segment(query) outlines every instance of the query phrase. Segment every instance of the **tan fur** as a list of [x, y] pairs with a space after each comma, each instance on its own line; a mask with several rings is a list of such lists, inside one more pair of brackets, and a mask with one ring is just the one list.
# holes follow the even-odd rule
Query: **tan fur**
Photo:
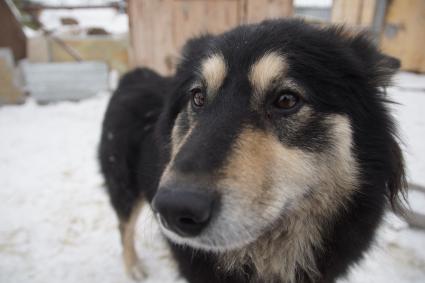
[[[196, 124], [192, 124], [187, 132], [183, 133], [179, 125], [182, 118], [182, 112], [177, 117], [173, 126], [171, 136], [171, 152], [170, 161], [165, 168], [161, 177], [160, 183], [159, 187], [160, 187], [170, 180], [176, 177], [175, 174], [171, 168], [174, 162], [174, 160], [181, 147], [182, 147], [187, 139], [190, 135], [195, 125]], [[188, 113], [189, 117], [192, 114]], [[195, 123], [192, 120], [191, 123]]]
[[[286, 146], [271, 132], [248, 128], [243, 129], [233, 147], [226, 163], [219, 172], [211, 172], [211, 177], [222, 196], [220, 213], [201, 235], [195, 238], [182, 238], [171, 231], [163, 229], [164, 234], [177, 243], [207, 250], [219, 251], [222, 255], [218, 267], [230, 270], [237, 269], [246, 264], [251, 264], [259, 276], [252, 281], [270, 282], [277, 279], [286, 282], [296, 282], [296, 270], [302, 270], [313, 279], [317, 279], [318, 272], [312, 251], [322, 249], [322, 224], [336, 215], [349, 200], [356, 187], [357, 181], [357, 165], [352, 153], [352, 132], [349, 119], [341, 115], [332, 115], [325, 119], [333, 139], [333, 146], [323, 152], [317, 153], [303, 150], [299, 148]], [[174, 157], [192, 131], [190, 130], [184, 135], [179, 134], [175, 125], [172, 138], [173, 155], [161, 179], [161, 183], [180, 177], [189, 182], [196, 180], [188, 176], [183, 176], [171, 169]], [[292, 119], [294, 130], [302, 125], [311, 115], [311, 109], [306, 106]]]
[[201, 72], [204, 79], [210, 92], [210, 93], [214, 93], [219, 89], [223, 82], [227, 74], [227, 70], [226, 63], [222, 54], [214, 54], [206, 58], [201, 64]]
[[[274, 210], [280, 211], [280, 217], [273, 222], [273, 227], [259, 237], [252, 243], [243, 248], [224, 253], [221, 264], [222, 268], [233, 269], [240, 267], [244, 263], [251, 263], [260, 276], [259, 280], [267, 282], [277, 278], [285, 282], [296, 282], [295, 271], [302, 268], [311, 278], [315, 278], [318, 274], [313, 256], [313, 249], [320, 249], [322, 244], [321, 233], [322, 222], [333, 216], [349, 199], [356, 186], [356, 176], [357, 166], [351, 152], [351, 131], [349, 122], [345, 117], [336, 115], [327, 119], [334, 132], [336, 146], [325, 153], [319, 155], [305, 152], [298, 149], [290, 149], [282, 145], [270, 134], [245, 129], [239, 140], [239, 148], [231, 159], [226, 171], [229, 177], [234, 175], [231, 182], [227, 181], [226, 187], [236, 187], [244, 189], [246, 211], [264, 211], [264, 215], [258, 215], [255, 220], [259, 223], [264, 216], [276, 214]], [[293, 188], [303, 189], [296, 184], [311, 184], [313, 190], [298, 194], [294, 192], [287, 192], [282, 194], [283, 187], [279, 188], [279, 183], [285, 186], [293, 184]], [[288, 203], [288, 199], [292, 199], [287, 208], [279, 207], [279, 204]], [[265, 183], [274, 185], [266, 190], [261, 185]], [[269, 175], [268, 180], [263, 180], [271, 170], [273, 176]], [[275, 198], [275, 203], [270, 199]], [[278, 188], [281, 192], [273, 189]]]
[[144, 278], [147, 274], [137, 254], [135, 247], [135, 228], [141, 209], [143, 205], [143, 200], [140, 200], [137, 206], [133, 210], [130, 217], [127, 221], [120, 221], [120, 230], [123, 249], [123, 258], [126, 271], [128, 275], [132, 278], [136, 280], [140, 280]]
[[[193, 126], [191, 126], [187, 132], [183, 133], [181, 128], [180, 127], [182, 117], [183, 113], [180, 113], [177, 117], [173, 126], [171, 136], [171, 160], [173, 160], [175, 156], [190, 134], [192, 132]], [[191, 114], [188, 109], [187, 112], [189, 116], [189, 118]], [[193, 121], [189, 121], [191, 125], [192, 123], [193, 125]]]
[[252, 105], [258, 105], [262, 101], [262, 97], [266, 92], [273, 82], [278, 78], [284, 76], [287, 70], [287, 64], [283, 56], [275, 52], [271, 52], [266, 54], [253, 64], [250, 70], [248, 77], [254, 89]]

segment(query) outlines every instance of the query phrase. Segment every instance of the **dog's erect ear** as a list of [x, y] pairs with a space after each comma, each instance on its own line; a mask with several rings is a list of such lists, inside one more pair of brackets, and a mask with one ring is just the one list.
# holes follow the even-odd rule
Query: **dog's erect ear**
[[187, 41], [183, 47], [181, 53], [181, 57], [179, 65], [178, 63], [176, 74], [180, 75], [183, 70], [183, 73], [185, 69], [193, 70], [194, 66], [190, 66], [190, 62], [195, 62], [207, 55], [207, 52], [209, 52], [211, 40], [214, 36], [209, 34], [205, 34], [198, 37], [193, 38]]
[[209, 34], [205, 34], [198, 37], [193, 38], [189, 39], [183, 47], [182, 50], [182, 56], [185, 57], [190, 57], [202, 54], [205, 52], [209, 43], [214, 36]]
[[[356, 62], [359, 73], [362, 73], [370, 85], [376, 88], [384, 88], [391, 85], [393, 75], [400, 69], [400, 61], [397, 59], [382, 53], [374, 44], [369, 34], [365, 32], [354, 35], [347, 35], [346, 31], [343, 35], [351, 48], [353, 58]], [[388, 160], [386, 171], [387, 176], [386, 180], [387, 194], [388, 199], [391, 205], [394, 210], [400, 210], [403, 206], [403, 202], [405, 199], [407, 184], [405, 174], [404, 160], [395, 129], [395, 126], [391, 123], [388, 127], [390, 134], [388, 138], [389, 145], [387, 150]]]
[[382, 54], [383, 60], [382, 58], [382, 62], [386, 68], [390, 68], [389, 69], [394, 71], [395, 72], [399, 70], [401, 66], [401, 63], [399, 59], [389, 56], [385, 54]]
[[393, 76], [399, 69], [401, 65], [401, 61], [396, 58], [383, 54], [378, 51], [378, 58], [376, 63], [375, 61], [374, 81], [377, 86], [381, 86], [385, 87], [391, 84], [391, 79]]
[[370, 80], [369, 82], [376, 87], [385, 87], [391, 85], [391, 79], [395, 73], [399, 70], [401, 64], [399, 60], [393, 57], [381, 53], [377, 47], [373, 43], [371, 36], [367, 32], [363, 32], [348, 37], [347, 40], [353, 51], [355, 56], [360, 59], [363, 70]]

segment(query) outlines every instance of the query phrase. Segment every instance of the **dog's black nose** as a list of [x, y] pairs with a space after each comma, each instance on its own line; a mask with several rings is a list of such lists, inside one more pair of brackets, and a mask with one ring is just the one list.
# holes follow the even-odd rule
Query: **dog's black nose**
[[209, 222], [215, 200], [213, 194], [207, 192], [189, 191], [185, 191], [174, 189], [163, 188], [158, 191], [152, 202], [153, 208], [160, 216], [161, 222], [166, 228], [171, 230], [184, 237], [191, 237], [199, 235]]

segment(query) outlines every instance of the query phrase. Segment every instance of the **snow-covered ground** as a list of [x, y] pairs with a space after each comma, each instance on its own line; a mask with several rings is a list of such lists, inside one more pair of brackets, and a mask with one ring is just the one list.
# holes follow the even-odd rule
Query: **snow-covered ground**
[[[103, 190], [103, 183], [96, 161], [96, 148], [100, 133], [100, 125], [109, 95], [100, 93], [97, 97], [77, 103], [66, 102], [44, 106], [37, 105], [31, 101], [21, 106], [7, 106], [0, 109], [0, 282], [15, 283], [20, 282], [73, 282], [88, 283], [131, 282], [124, 273], [121, 261], [121, 251], [116, 219]], [[425, 232], [409, 229], [405, 223], [390, 213], [379, 232], [376, 246], [359, 266], [355, 268], [349, 278], [341, 282], [362, 283], [397, 282], [425, 282]], [[423, 115], [425, 103], [425, 77], [403, 73], [397, 76], [400, 87], [395, 87], [390, 90], [391, 97], [401, 104], [394, 106], [405, 143], [405, 149], [410, 181], [425, 185], [425, 115]], [[156, 224], [147, 210], [138, 223], [138, 249], [148, 267], [150, 275], [146, 283], [160, 283], [183, 282], [178, 275], [158, 232]], [[410, 196], [412, 208], [425, 212], [425, 197], [414, 191]]]

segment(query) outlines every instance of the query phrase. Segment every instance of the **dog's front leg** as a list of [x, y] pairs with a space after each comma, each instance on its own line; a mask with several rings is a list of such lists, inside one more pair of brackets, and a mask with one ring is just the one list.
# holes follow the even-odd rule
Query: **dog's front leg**
[[123, 250], [123, 259], [125, 267], [127, 273], [131, 278], [135, 280], [140, 281], [145, 278], [147, 274], [146, 270], [137, 254], [135, 247], [135, 227], [140, 213], [143, 205], [143, 200], [140, 200], [136, 206], [132, 210], [129, 219], [120, 219], [119, 228], [122, 242]]

